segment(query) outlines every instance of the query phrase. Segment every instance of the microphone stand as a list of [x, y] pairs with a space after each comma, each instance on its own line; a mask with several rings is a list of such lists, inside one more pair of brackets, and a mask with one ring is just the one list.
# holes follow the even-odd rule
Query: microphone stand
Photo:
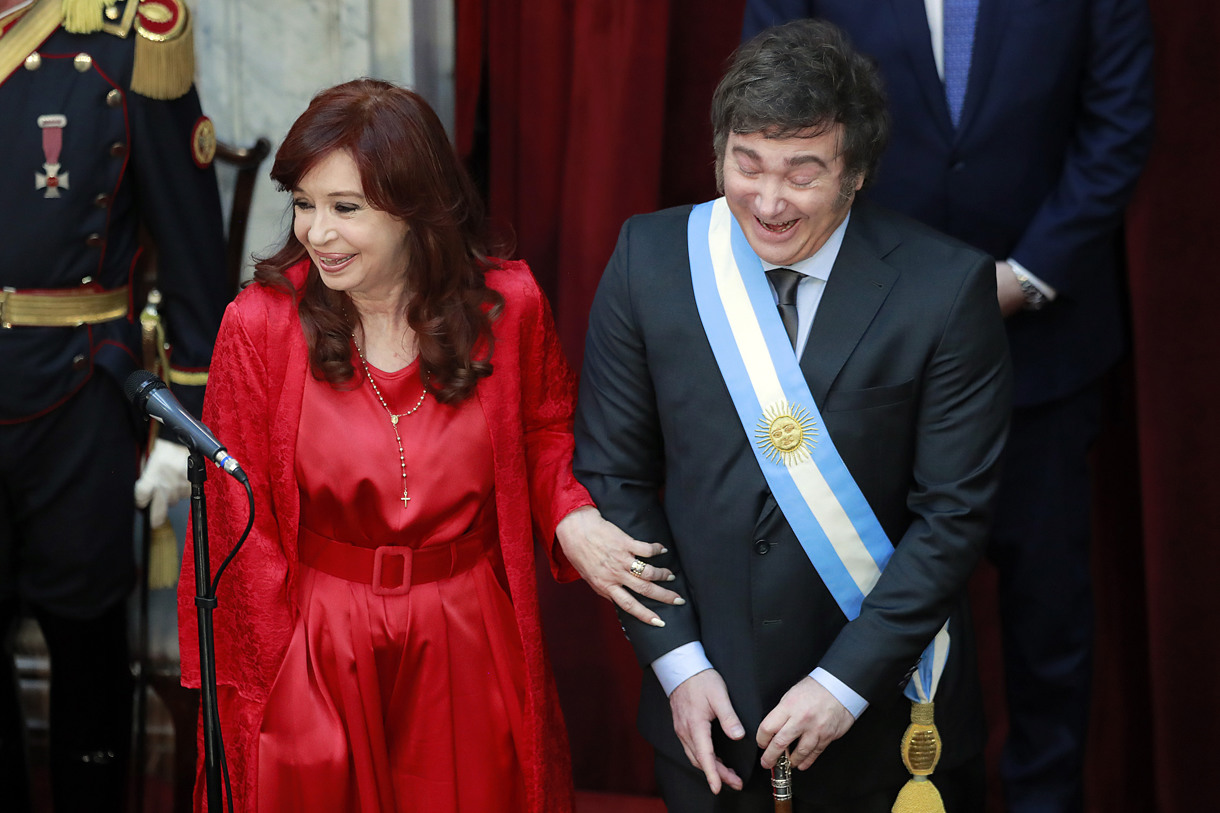
[[204, 457], [191, 448], [187, 467], [188, 479], [191, 485], [191, 511], [195, 564], [196, 590], [195, 603], [197, 607], [202, 709], [205, 756], [205, 772], [208, 809], [216, 813], [223, 812], [220, 769], [222, 744], [220, 739], [215, 661], [214, 630], [212, 614], [218, 604], [211, 587], [210, 558], [207, 537], [204, 485], [207, 477]]

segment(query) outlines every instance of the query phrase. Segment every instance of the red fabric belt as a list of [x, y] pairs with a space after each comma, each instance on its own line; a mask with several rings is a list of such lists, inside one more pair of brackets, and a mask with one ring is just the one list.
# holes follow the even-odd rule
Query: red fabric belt
[[484, 557], [489, 540], [494, 540], [496, 524], [493, 515], [449, 544], [413, 548], [405, 546], [382, 546], [375, 548], [365, 548], [320, 535], [301, 526], [298, 541], [298, 558], [302, 564], [346, 580], [370, 585], [375, 595], [400, 595], [408, 593], [411, 586], [440, 580], [467, 570]]

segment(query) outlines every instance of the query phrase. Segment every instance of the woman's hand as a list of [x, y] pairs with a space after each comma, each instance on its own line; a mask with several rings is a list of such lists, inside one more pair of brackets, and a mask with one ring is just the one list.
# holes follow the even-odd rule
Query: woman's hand
[[[655, 567], [641, 560], [667, 552], [661, 544], [642, 542], [634, 539], [605, 519], [594, 506], [585, 506], [568, 514], [557, 526], [556, 534], [561, 547], [567, 558], [596, 593], [610, 600], [625, 612], [646, 623], [660, 627], [665, 623], [636, 598], [634, 594], [676, 605], [685, 604], [684, 599], [655, 583], [674, 580], [674, 576], [668, 569]], [[643, 567], [635, 563], [640, 559]]]

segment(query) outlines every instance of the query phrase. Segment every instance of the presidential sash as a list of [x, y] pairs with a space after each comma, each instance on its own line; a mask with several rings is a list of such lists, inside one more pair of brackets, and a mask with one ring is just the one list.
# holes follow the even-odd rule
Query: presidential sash
[[[858, 617], [864, 599], [874, 587], [895, 549], [830, 439], [779, 316], [759, 258], [752, 249], [724, 198], [693, 207], [688, 222], [688, 251], [696, 303], [706, 333], [755, 457], [776, 501], [814, 567], [848, 620]], [[931, 704], [945, 665], [950, 641], [947, 622], [926, 649], [904, 693], [922, 707], [931, 729]], [[925, 731], [915, 733], [912, 749], [922, 754], [931, 748]], [[926, 767], [907, 765], [919, 779], [931, 773], [935, 761]]]

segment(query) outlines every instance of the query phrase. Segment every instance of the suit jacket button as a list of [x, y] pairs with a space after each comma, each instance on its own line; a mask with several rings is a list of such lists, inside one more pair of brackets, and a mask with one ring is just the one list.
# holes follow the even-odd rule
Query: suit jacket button
[[92, 233], [85, 240], [86, 246], [93, 248], [97, 248], [104, 245], [104, 239], [98, 233]]
[[116, 142], [110, 146], [109, 152], [112, 157], [124, 157], [127, 152], [127, 146], [121, 142]]
[[770, 549], [770, 543], [764, 539], [755, 540], [754, 547], [755, 552], [759, 555], [764, 555], [768, 553]]
[[108, 107], [115, 108], [120, 107], [123, 102], [123, 95], [121, 90], [116, 88], [109, 91], [106, 96], [106, 103]]
[[94, 206], [100, 209], [106, 209], [110, 204], [110, 195], [106, 193], [100, 193], [93, 199]]
[[72, 369], [75, 371], [80, 371], [86, 369], [88, 365], [87, 358], [82, 354], [77, 354], [72, 360]]
[[38, 70], [41, 67], [42, 59], [39, 53], [35, 52], [26, 57], [24, 64], [25, 69], [32, 71]]

